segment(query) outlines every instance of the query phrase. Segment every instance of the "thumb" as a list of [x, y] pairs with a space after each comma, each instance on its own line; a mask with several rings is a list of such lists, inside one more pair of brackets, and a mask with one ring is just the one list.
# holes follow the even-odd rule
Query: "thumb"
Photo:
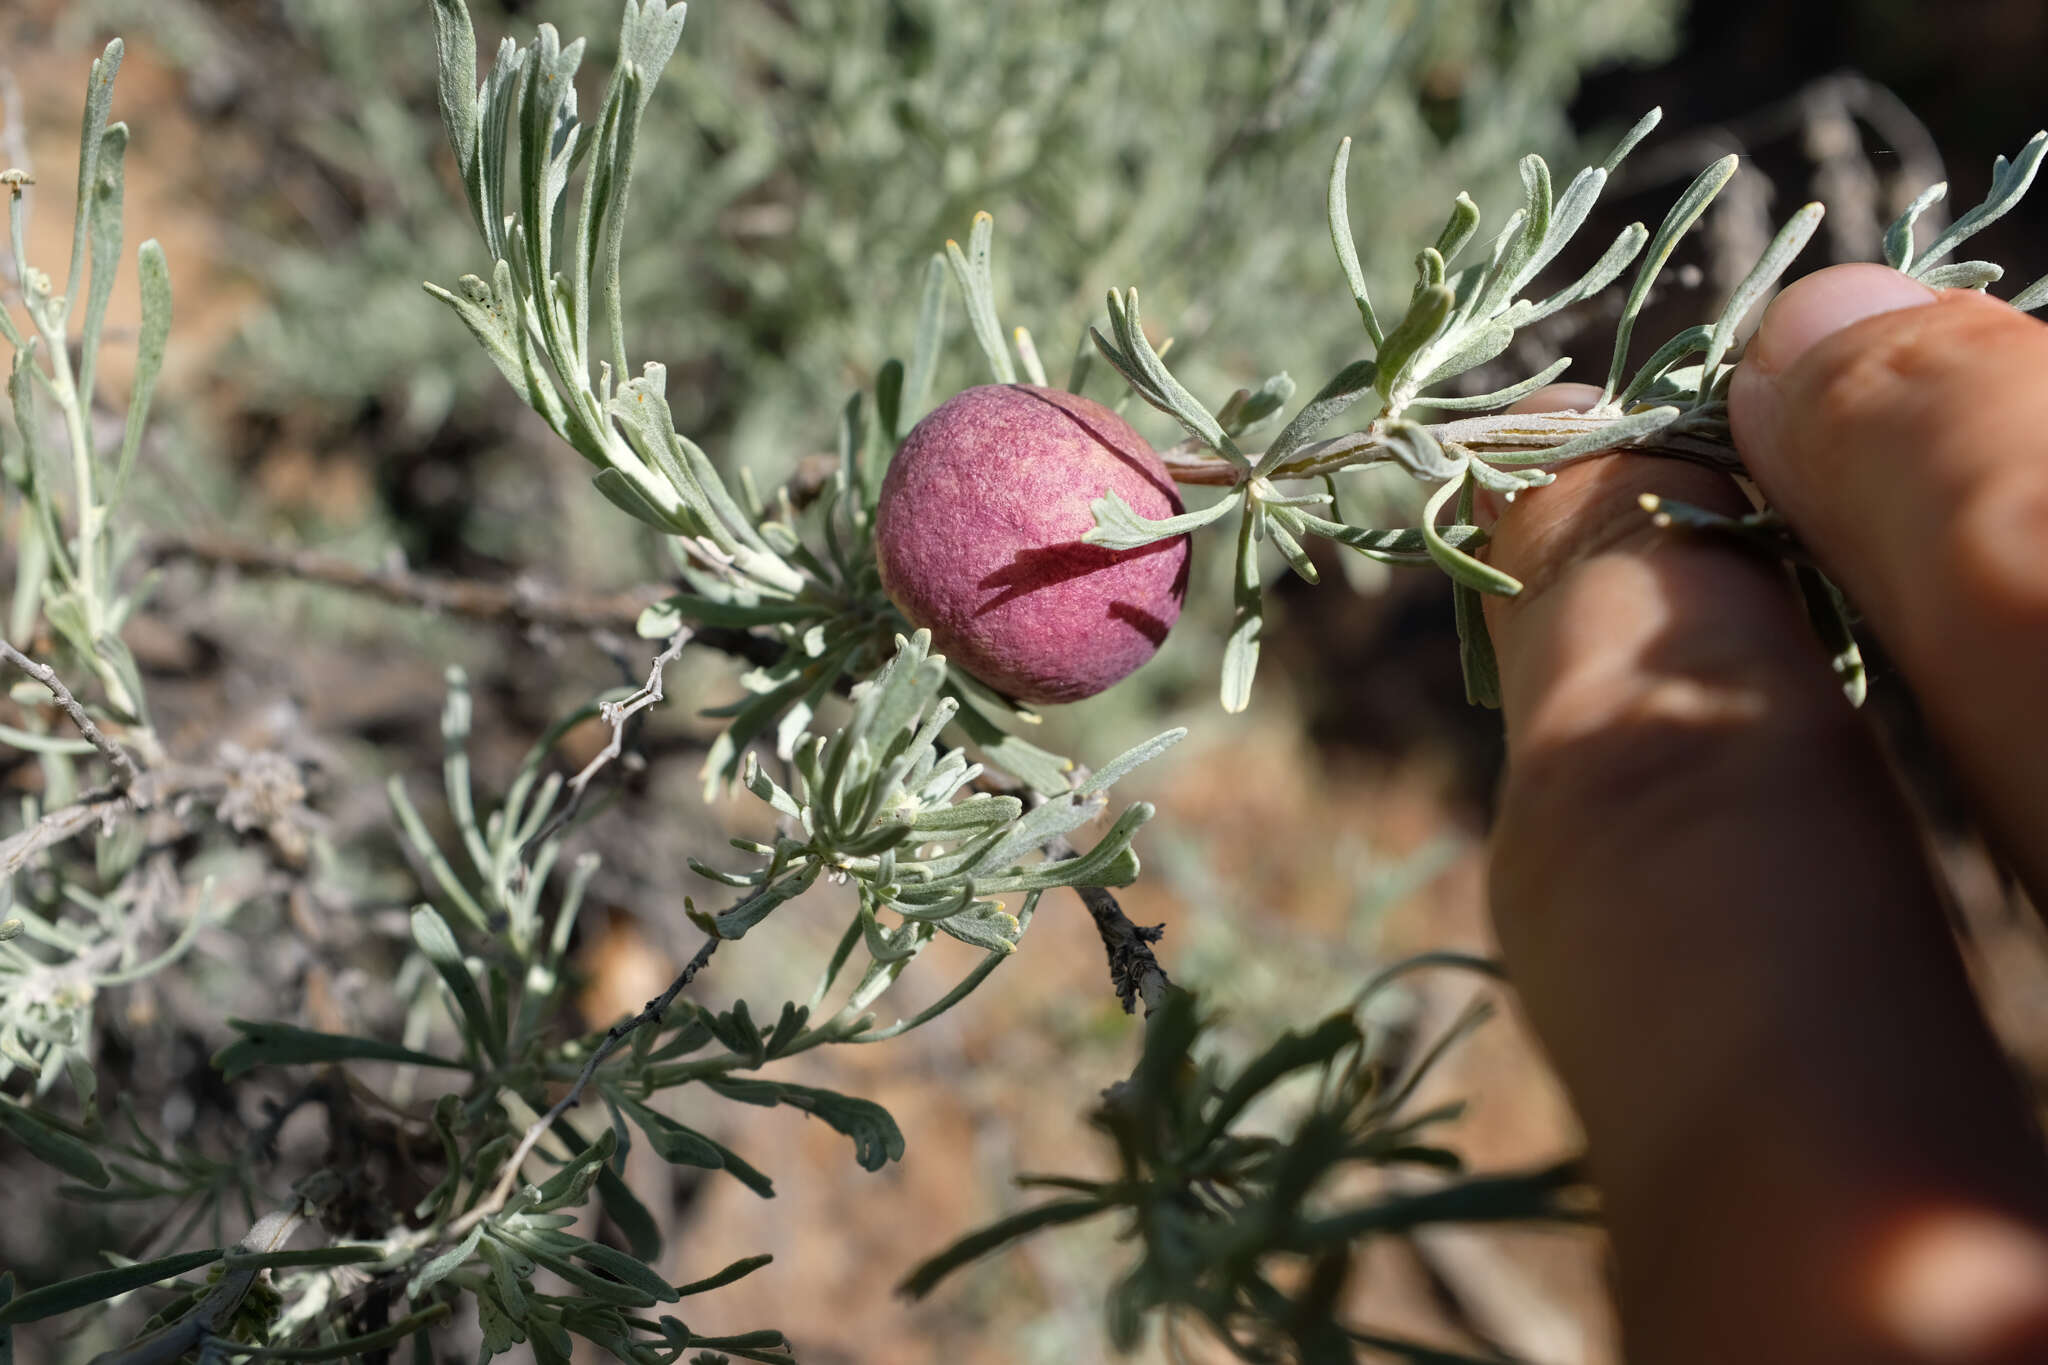
[[2048, 694], [2048, 430], [2048, 326], [1980, 293], [1935, 290], [1879, 265], [1826, 269], [1789, 287], [1774, 301], [1732, 381], [1728, 413], [1737, 446], [1757, 483], [1867, 618], [1911, 684], [1991, 828], [2040, 905], [2048, 905], [2048, 840], [2040, 837], [2048, 801], [2048, 740], [2039, 724], [2040, 700]]

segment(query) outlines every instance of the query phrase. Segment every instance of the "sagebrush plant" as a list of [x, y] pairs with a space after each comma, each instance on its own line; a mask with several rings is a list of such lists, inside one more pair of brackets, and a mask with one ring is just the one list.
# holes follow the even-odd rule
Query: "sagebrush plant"
[[[1318, 297], [1324, 265], [1307, 243], [1257, 237], [1274, 204], [1304, 196], [1336, 130], [1362, 131], [1359, 171], [1402, 192], [1376, 207], [1390, 240], [1364, 244], [1369, 271], [1397, 268], [1433, 194], [1511, 183], [1513, 154], [1571, 145], [1562, 104], [1583, 69], [1668, 52], [1680, 6], [1673, 0], [1569, 0], [1532, 15], [1516, 0], [1185, 1], [1165, 25], [1149, 0], [1019, 0], [993, 7], [972, 0], [800, 1], [785, 5], [700, 6], [653, 107], [668, 135], [634, 175], [639, 228], [624, 243], [623, 292], [643, 352], [668, 362], [686, 430], [720, 436], [720, 455], [779, 482], [796, 456], [818, 449], [817, 403], [902, 349], [902, 312], [915, 306], [923, 256], [978, 208], [1003, 204], [1013, 288], [1068, 341], [1108, 286], [1142, 267], [1158, 299], [1200, 300], [1202, 315], [1177, 321], [1183, 358], [1214, 378], [1285, 345], [1317, 357], [1348, 342], [1334, 322], [1284, 305]], [[421, 22], [415, 0], [313, 0], [225, 12], [204, 0], [80, 0], [69, 12], [112, 33], [147, 34], [205, 102], [234, 97], [344, 198], [376, 206], [358, 234], [266, 232], [261, 267], [274, 303], [231, 356], [268, 403], [301, 409], [317, 398], [356, 405], [372, 394], [413, 423], [477, 409], [496, 378], [458, 332], [417, 326], [415, 281], [468, 269], [472, 243], [435, 173], [432, 70], [392, 59], [394, 38]], [[470, 7], [483, 33], [523, 33], [540, 16], [610, 60], [615, 0], [559, 0], [541, 13], [511, 0], [479, 0]], [[284, 96], [251, 77], [283, 61]]]
[[[1354, 1243], [1432, 1222], [1581, 1219], [1590, 1209], [1574, 1168], [1470, 1177], [1433, 1131], [1451, 1111], [1408, 1112], [1418, 1079], [1477, 1016], [1391, 1076], [1363, 1012], [1380, 978], [1349, 1009], [1233, 1068], [1203, 1049], [1204, 1012], [1168, 980], [1109, 892], [1138, 876], [1133, 839], [1152, 809], [1129, 804], [1081, 852], [1069, 841], [1107, 808], [1113, 783], [1181, 737], [1171, 730], [1093, 767], [1020, 738], [1032, 710], [941, 655], [884, 589], [875, 541], [890, 462], [934, 407], [953, 291], [993, 384], [1051, 386], [1032, 334], [998, 320], [993, 221], [983, 213], [920, 272], [911, 347], [843, 405], [831, 478], [764, 491], [678, 431], [661, 363], [632, 364], [626, 220], [652, 92], [684, 36], [683, 5], [626, 0], [616, 63], [593, 117], [580, 117], [575, 79], [583, 49], [546, 25], [481, 70], [464, 0], [435, 0], [439, 101], [486, 269], [430, 291], [456, 313], [521, 400], [595, 468], [596, 490], [670, 549], [680, 589], [639, 622], [657, 651], [641, 688], [592, 700], [540, 738], [501, 796], [477, 791], [468, 750], [474, 702], [459, 671], [447, 677], [442, 768], [453, 839], [437, 840], [399, 779], [389, 791], [395, 820], [426, 874], [395, 989], [415, 1026], [399, 1041], [240, 1018], [213, 1063], [225, 1083], [259, 1068], [317, 1067], [242, 1155], [166, 1147], [132, 1109], [103, 1120], [90, 1049], [95, 992], [166, 968], [246, 893], [235, 861], [321, 857], [298, 770], [273, 754], [175, 759], [152, 734], [142, 679], [118, 634], [148, 585], [121, 575], [122, 507], [170, 321], [164, 255], [143, 244], [140, 352], [123, 440], [103, 452], [87, 420], [121, 232], [123, 125], [108, 121], [119, 42], [94, 65], [81, 144], [79, 207], [66, 292], [23, 261], [26, 175], [6, 174], [26, 333], [1, 312], [14, 357], [5, 457], [18, 543], [10, 639], [44, 642], [54, 667], [8, 644], [42, 730], [0, 736], [40, 757], [45, 794], [0, 849], [0, 1078], [31, 1078], [0, 1099], [0, 1127], [93, 1202], [145, 1206], [173, 1225], [156, 1256], [24, 1292], [0, 1275], [0, 1361], [11, 1357], [13, 1326], [104, 1305], [153, 1285], [169, 1294], [106, 1360], [335, 1359], [455, 1343], [567, 1361], [575, 1337], [635, 1362], [793, 1359], [780, 1330], [706, 1335], [663, 1306], [715, 1290], [765, 1263], [752, 1257], [679, 1286], [655, 1270], [660, 1226], [621, 1176], [630, 1144], [771, 1193], [771, 1177], [672, 1111], [678, 1099], [793, 1107], [841, 1131], [870, 1170], [904, 1156], [905, 1135], [875, 1102], [756, 1073], [813, 1048], [880, 1043], [931, 1023], [1011, 956], [1047, 890], [1076, 889], [1101, 929], [1120, 991], [1149, 1012], [1143, 1054], [1094, 1115], [1119, 1167], [1114, 1178], [1034, 1177], [1064, 1195], [969, 1236], [906, 1279], [922, 1295], [954, 1267], [1032, 1230], [1109, 1213], [1129, 1216], [1142, 1255], [1108, 1297], [1111, 1341], [1128, 1349], [1154, 1317], [1198, 1322], [1244, 1360], [1457, 1359], [1342, 1320], [1339, 1296]], [[1476, 490], [1538, 495], [1555, 463], [1621, 448], [1739, 468], [1724, 409], [1740, 323], [1814, 232], [1819, 206], [1795, 213], [1717, 318], [1680, 332], [1631, 370], [1634, 321], [1674, 246], [1734, 172], [1732, 157], [1703, 171], [1655, 232], [1634, 224], [1576, 281], [1528, 292], [1584, 224], [1614, 167], [1656, 124], [1654, 113], [1557, 195], [1540, 156], [1522, 161], [1523, 204], [1489, 240], [1467, 195], [1419, 256], [1403, 310], [1380, 316], [1354, 234], [1343, 144], [1327, 183], [1327, 227], [1366, 348], [1285, 419], [1297, 386], [1282, 373], [1207, 405], [1168, 366], [1125, 288], [1068, 371], [1066, 389], [1159, 408], [1189, 433], [1162, 461], [1181, 484], [1224, 490], [1210, 505], [1159, 520], [1084, 487], [1075, 524], [1043, 531], [1083, 576], [1236, 513], [1235, 622], [1222, 669], [1225, 707], [1248, 705], [1263, 621], [1258, 548], [1268, 541], [1312, 583], [1311, 535], [1391, 565], [1437, 566], [1455, 581], [1470, 695], [1491, 701], [1496, 687], [1475, 595], [1519, 588], [1477, 556]], [[567, 1033], [570, 951], [595, 861], [564, 856], [603, 803], [586, 798], [637, 714], [663, 700], [665, 669], [691, 647], [719, 647], [752, 663], [704, 767], [707, 785], [743, 787], [777, 817], [772, 841], [733, 841], [746, 866], [696, 870], [732, 891], [727, 905], [678, 907], [705, 935], [695, 958], [645, 1010], [600, 1032]], [[1437, 390], [1504, 352], [1522, 328], [1606, 290], [1636, 261], [1599, 404], [1586, 413], [1509, 416], [1498, 411], [1563, 372], [1565, 360], [1484, 396]], [[854, 909], [808, 996], [763, 1013], [682, 998], [727, 942], [777, 933], [777, 910], [821, 881], [848, 887]], [[279, 1190], [253, 1165], [297, 1106], [324, 1104], [339, 1123], [368, 1099], [400, 1136], [412, 1185], [336, 1160]], [[1999, 268], [1946, 257], [2025, 194], [2048, 147], [2044, 133], [1995, 168], [1990, 196], [1920, 249], [1913, 225], [1942, 191], [1922, 195], [1886, 238], [1886, 259], [1936, 285], [1985, 288]], [[1363, 527], [1345, 515], [1345, 474], [1387, 462], [1431, 489], [1416, 527]], [[924, 1008], [884, 1025], [875, 1011], [939, 933], [982, 949], [982, 960]], [[1335, 1188], [1357, 1166], [1439, 1171], [1440, 1188], [1343, 1203]], [[1822, 578], [1800, 569], [1848, 687], [1861, 687], [1844, 603]], [[1783, 551], [1782, 527], [1661, 504], [1657, 516]], [[1280, 1135], [1250, 1125], [1251, 1105], [1293, 1077], [1313, 1091]], [[594, 716], [612, 743], [573, 775], [554, 767], [560, 737]], [[956, 540], [989, 531], [951, 513], [922, 530]], [[268, 842], [203, 861], [180, 841], [223, 849], [253, 830]], [[108, 785], [81, 792], [78, 761], [98, 756]], [[1450, 955], [1411, 966], [1489, 969]], [[2048, 303], [2048, 279], [2013, 302]]]

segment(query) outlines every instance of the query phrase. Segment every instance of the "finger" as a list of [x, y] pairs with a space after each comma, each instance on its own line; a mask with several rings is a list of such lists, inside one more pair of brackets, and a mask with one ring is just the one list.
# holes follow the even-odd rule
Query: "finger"
[[[1977, 1361], [2048, 1323], [2048, 1180], [2025, 1109], [1972, 1000], [1918, 836], [1869, 734], [1843, 700], [1780, 568], [1723, 547], [1654, 531], [1636, 501], [1648, 490], [1733, 513], [1748, 509], [1727, 479], [1679, 463], [1611, 456], [1576, 464], [1502, 513], [1488, 556], [1527, 585], [1519, 597], [1487, 604], [1501, 671], [1510, 757], [1493, 845], [1492, 903], [1503, 952], [1525, 1008], [1576, 1101], [1616, 1248], [1617, 1286], [1631, 1359], [1705, 1363]], [[1954, 1290], [1956, 1265], [1999, 1268], [1960, 1277], [1988, 1289]]]
[[1733, 380], [1729, 410], [1738, 447], [1760, 486], [1860, 608], [1912, 684], [1934, 730], [1971, 791], [1994, 838], [2036, 900], [2048, 908], [2048, 730], [2040, 722], [2048, 681], [2048, 327], [2004, 304], [1969, 291], [1936, 292], [1880, 266], [1844, 266], [1796, 282], [1773, 303]]

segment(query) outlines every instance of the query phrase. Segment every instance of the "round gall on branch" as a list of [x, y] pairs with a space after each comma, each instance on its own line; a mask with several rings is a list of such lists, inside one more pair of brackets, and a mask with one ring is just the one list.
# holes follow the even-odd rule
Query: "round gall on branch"
[[888, 471], [878, 507], [876, 543], [883, 586], [910, 621], [931, 631], [935, 649], [989, 685], [1026, 703], [1068, 702], [1096, 694], [1127, 676], [1155, 653], [1180, 613], [1188, 576], [1189, 544], [1185, 535], [1122, 552], [1086, 545], [1080, 539], [1094, 524], [1090, 503], [1114, 491], [1141, 517], [1155, 520], [1181, 513], [1183, 505], [1158, 455], [1126, 422], [1096, 402], [1061, 390], [1015, 384], [971, 387], [938, 407], [909, 432]]

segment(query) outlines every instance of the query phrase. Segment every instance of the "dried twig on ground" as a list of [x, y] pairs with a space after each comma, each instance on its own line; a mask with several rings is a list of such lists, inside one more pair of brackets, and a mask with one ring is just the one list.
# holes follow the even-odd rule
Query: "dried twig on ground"
[[[229, 568], [256, 577], [286, 578], [361, 593], [397, 605], [419, 608], [506, 626], [592, 633], [634, 631], [642, 611], [676, 591], [670, 584], [648, 583], [610, 593], [579, 593], [546, 586], [523, 577], [510, 583], [422, 574], [402, 567], [371, 569], [344, 557], [319, 551], [282, 549], [215, 536], [157, 535], [143, 543], [141, 555], [152, 562], [183, 560]], [[709, 628], [696, 630], [695, 641], [759, 666], [780, 658], [781, 645], [773, 639], [738, 630]]]
[[181, 559], [231, 568], [252, 576], [290, 578], [367, 594], [388, 602], [503, 624], [580, 631], [631, 631], [641, 612], [673, 590], [654, 583], [609, 594], [576, 593], [540, 586], [522, 578], [508, 584], [425, 575], [400, 567], [369, 568], [342, 556], [314, 550], [290, 550], [214, 536], [157, 535], [141, 546], [143, 557], [155, 562]]

